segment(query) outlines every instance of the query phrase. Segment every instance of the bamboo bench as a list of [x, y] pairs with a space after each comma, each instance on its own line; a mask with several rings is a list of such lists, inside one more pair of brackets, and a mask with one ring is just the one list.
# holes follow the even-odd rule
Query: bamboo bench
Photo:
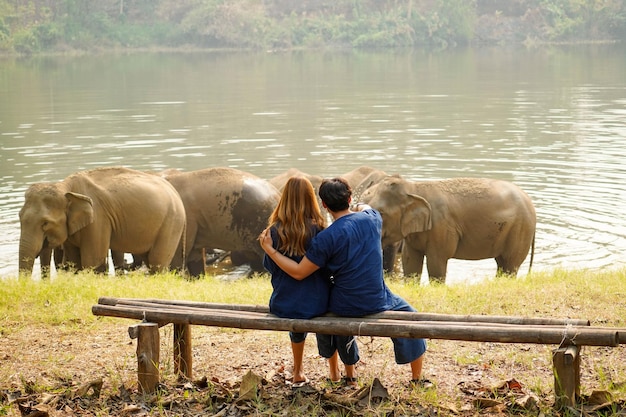
[[138, 385], [140, 392], [153, 393], [159, 384], [159, 327], [172, 323], [174, 327], [173, 337], [174, 371], [180, 378], [192, 379], [191, 325], [278, 331], [285, 331], [348, 335], [437, 339], [484, 342], [538, 344], [556, 345], [553, 354], [554, 388], [557, 406], [574, 406], [580, 394], [580, 355], [582, 346], [619, 346], [619, 333], [626, 329], [591, 327], [589, 321], [584, 320], [475, 315], [449, 315], [432, 313], [386, 312], [359, 318], [324, 316], [308, 320], [280, 318], [270, 314], [267, 306], [223, 304], [169, 300], [101, 297], [91, 310], [94, 315], [133, 319], [142, 321], [128, 328], [130, 338], [137, 339]]

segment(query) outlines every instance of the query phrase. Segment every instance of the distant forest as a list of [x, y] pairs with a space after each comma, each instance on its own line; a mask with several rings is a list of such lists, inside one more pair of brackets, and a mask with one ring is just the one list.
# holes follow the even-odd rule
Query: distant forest
[[626, 0], [620, 0], [70, 0], [0, 0], [0, 54], [25, 54], [76, 51], [92, 51], [121, 48], [207, 48], [276, 49], [340, 47], [349, 48], [404, 47], [444, 48], [459, 45], [491, 45], [626, 41]]

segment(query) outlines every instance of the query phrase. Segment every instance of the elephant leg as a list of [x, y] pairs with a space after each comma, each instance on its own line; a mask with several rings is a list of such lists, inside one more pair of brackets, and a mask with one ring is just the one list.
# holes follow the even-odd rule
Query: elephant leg
[[397, 243], [391, 244], [383, 248], [383, 268], [385, 272], [393, 273], [395, 271], [395, 267], [397, 255], [398, 251], [399, 252], [402, 245], [402, 241]]
[[232, 251], [230, 255], [232, 266], [238, 266], [248, 264], [254, 272], [262, 272], [265, 270], [263, 264], [263, 255], [257, 253], [252, 251]]
[[110, 230], [102, 230], [97, 233], [93, 232], [86, 236], [83, 236], [79, 250], [80, 250], [81, 269], [92, 269], [97, 273], [106, 273], [108, 270], [108, 257], [110, 245]]
[[111, 257], [114, 268], [116, 274], [120, 274], [124, 272], [123, 271], [127, 269], [126, 266], [124, 256], [124, 252], [117, 251], [113, 250], [111, 250]]
[[249, 254], [244, 251], [233, 251], [230, 253], [231, 263], [234, 266], [240, 266], [246, 264], [250, 262], [249, 255]]
[[202, 248], [197, 249], [195, 248], [188, 254], [187, 264], [187, 268], [188, 272], [191, 277], [197, 278], [202, 275], [205, 271], [204, 266], [204, 260]]
[[429, 243], [425, 254], [427, 267], [430, 280], [439, 283], [445, 283], [447, 272], [447, 266], [449, 259], [453, 258], [458, 249], [458, 236], [452, 232], [442, 235], [430, 234]]
[[202, 260], [196, 260], [192, 261], [187, 262], [188, 273], [193, 277], [198, 277], [204, 274], [205, 272], [204, 268], [204, 264]]
[[499, 256], [495, 258], [497, 265], [497, 276], [503, 275], [507, 275], [516, 276], [521, 262], [518, 265], [517, 261], [513, 262], [507, 259], [506, 260], [503, 256]]
[[51, 265], [52, 255], [53, 250], [49, 247], [44, 247], [39, 254], [41, 270], [41, 278], [44, 279], [50, 278]]
[[431, 282], [433, 281], [437, 283], [445, 283], [446, 276], [447, 272], [447, 265], [449, 257], [440, 255], [436, 253], [431, 254], [430, 253], [426, 255], [426, 261], [429, 278]]
[[67, 270], [68, 268], [65, 259], [64, 249], [61, 247], [56, 247], [58, 248], [54, 248], [53, 253], [55, 266], [57, 270], [58, 271], [62, 269], [63, 270]]
[[64, 269], [68, 270], [68, 271], [72, 270], [77, 271], [82, 269], [82, 265], [80, 253], [80, 249], [78, 247], [66, 242], [63, 246], [64, 255], [63, 260]]
[[129, 266], [129, 270], [135, 271], [136, 270], [142, 267], [142, 265], [146, 262], [147, 256], [147, 254], [132, 254], [133, 260], [132, 264], [130, 265]]
[[405, 241], [402, 246], [401, 258], [402, 260], [403, 272], [405, 276], [409, 276], [414, 275], [419, 278], [423, 272], [424, 258], [424, 254], [423, 252], [411, 247]]
[[166, 230], [162, 230], [156, 238], [153, 246], [147, 254], [147, 264], [152, 274], [166, 271], [172, 267], [172, 262], [178, 251], [183, 249], [180, 245], [183, 230], [181, 229], [177, 232]]

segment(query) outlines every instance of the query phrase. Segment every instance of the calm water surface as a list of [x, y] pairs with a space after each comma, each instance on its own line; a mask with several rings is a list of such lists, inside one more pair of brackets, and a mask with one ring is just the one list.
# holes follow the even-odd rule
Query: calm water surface
[[[191, 170], [214, 166], [231, 166], [268, 179], [292, 167], [323, 176], [339, 175], [365, 164], [413, 179], [437, 179], [463, 176], [500, 178], [517, 183], [531, 196], [539, 213], [534, 269], [573, 268], [614, 268], [626, 265], [626, 94], [626, 46], [604, 46], [549, 48], [538, 50], [474, 49], [431, 53], [415, 51], [371, 52], [235, 53], [155, 53], [0, 61], [0, 278], [16, 275], [19, 232], [18, 214], [26, 187], [35, 182], [61, 180], [75, 171], [110, 165], [122, 165], [142, 170], [177, 168]], [[495, 260], [450, 262], [449, 283], [480, 279], [495, 274]], [[522, 275], [528, 271], [528, 260], [522, 267]]]

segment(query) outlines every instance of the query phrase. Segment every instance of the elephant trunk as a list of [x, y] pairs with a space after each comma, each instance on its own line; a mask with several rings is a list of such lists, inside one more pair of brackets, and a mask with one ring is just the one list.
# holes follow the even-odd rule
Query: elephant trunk
[[38, 243], [31, 241], [30, 242], [21, 237], [19, 247], [19, 272], [20, 276], [30, 276], [32, 273], [35, 259], [39, 254], [43, 246], [43, 242]]

